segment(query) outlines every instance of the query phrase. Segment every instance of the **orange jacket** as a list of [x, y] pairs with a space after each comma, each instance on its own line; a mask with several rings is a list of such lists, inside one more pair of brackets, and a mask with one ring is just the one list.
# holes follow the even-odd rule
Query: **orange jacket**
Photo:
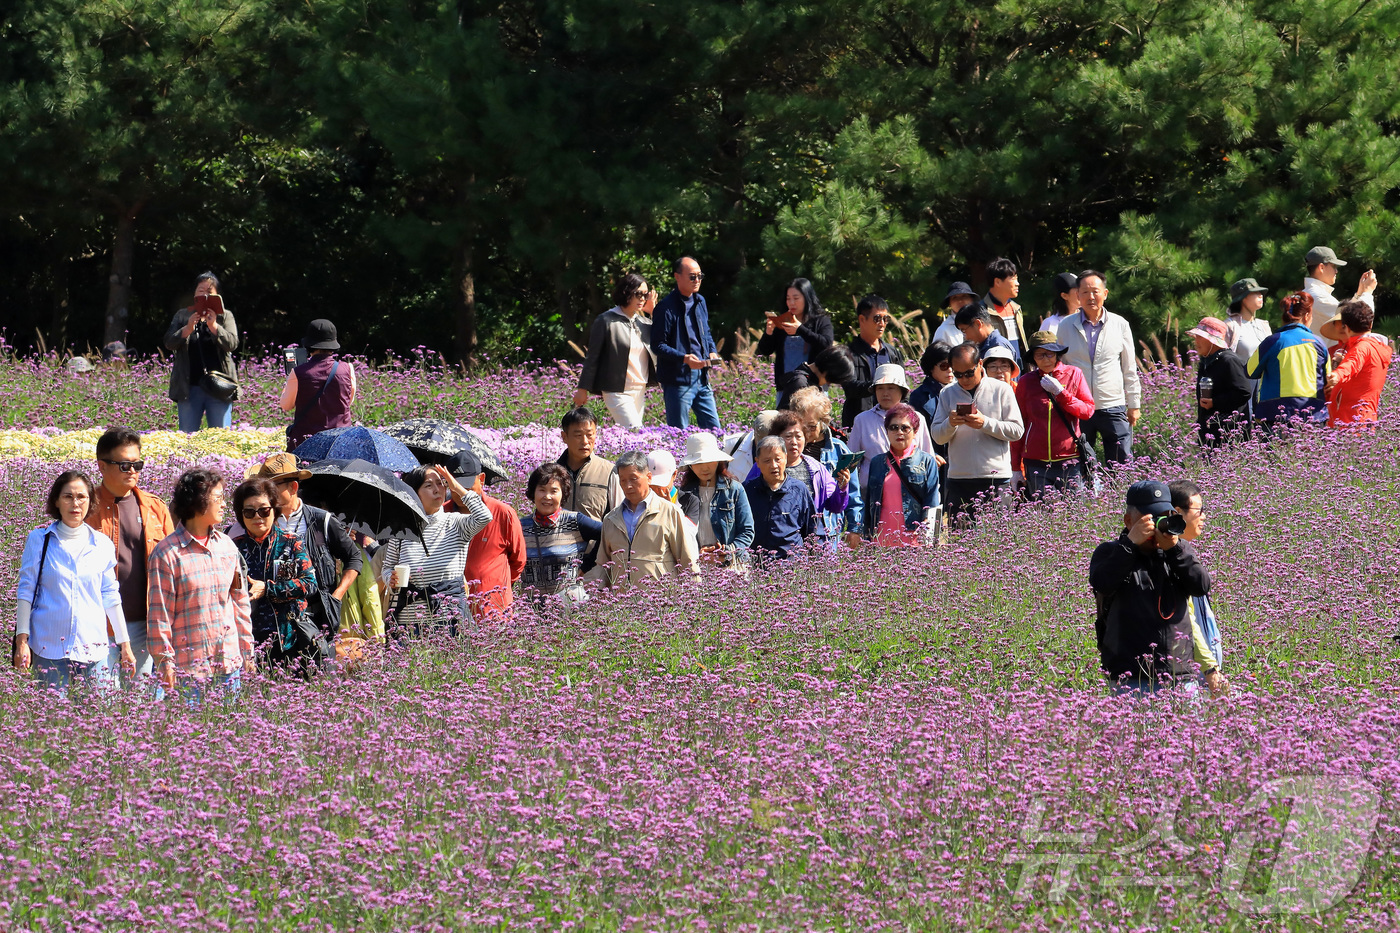
[[[157, 544], [174, 531], [174, 524], [168, 509], [162, 500], [138, 488], [134, 490], [142, 517], [146, 556], [148, 561]], [[94, 501], [86, 519], [88, 525], [111, 539], [115, 547], [120, 547], [120, 529], [116, 498], [103, 486], [98, 484]]]
[[1346, 345], [1345, 357], [1333, 372], [1339, 379], [1329, 397], [1329, 426], [1347, 423], [1374, 422], [1378, 420], [1378, 404], [1392, 356], [1392, 351], [1387, 343], [1368, 334], [1353, 336]]
[[[147, 565], [154, 549], [162, 540], [174, 531], [174, 524], [168, 509], [162, 500], [139, 489], [134, 490], [142, 519]], [[120, 526], [116, 498], [99, 482], [96, 495], [85, 521], [91, 527], [112, 540], [114, 547], [120, 549]], [[112, 626], [108, 623], [109, 635]]]

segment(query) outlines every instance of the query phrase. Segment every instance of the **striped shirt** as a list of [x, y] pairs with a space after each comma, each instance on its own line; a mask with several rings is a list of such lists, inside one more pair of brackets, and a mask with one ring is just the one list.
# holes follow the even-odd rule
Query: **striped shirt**
[[218, 529], [211, 529], [206, 545], [195, 539], [181, 523], [157, 545], [148, 562], [148, 619], [150, 652], [157, 664], [173, 659], [177, 669], [202, 680], [214, 673], [235, 672], [254, 652], [248, 592], [243, 588], [239, 554], [232, 540]]
[[468, 491], [462, 500], [467, 512], [448, 512], [440, 510], [428, 516], [421, 542], [414, 538], [393, 538], [384, 548], [383, 571], [386, 583], [395, 565], [406, 564], [411, 568], [410, 582], [414, 585], [423, 586], [463, 577], [471, 539], [490, 523], [491, 517], [489, 509], [478, 494]]
[[539, 522], [533, 512], [520, 518], [526, 549], [526, 565], [521, 577], [522, 586], [532, 587], [542, 593], [555, 593], [567, 588], [576, 582], [578, 575], [578, 564], [586, 549], [587, 542], [599, 540], [602, 523], [581, 513], [561, 509], [553, 516], [555, 520], [550, 524]]

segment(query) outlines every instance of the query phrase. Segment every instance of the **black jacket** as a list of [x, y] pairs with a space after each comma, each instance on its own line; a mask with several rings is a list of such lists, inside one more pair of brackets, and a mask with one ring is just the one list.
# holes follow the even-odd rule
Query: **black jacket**
[[[588, 348], [577, 387], [593, 394], [624, 391], [629, 357], [631, 333], [634, 324], [622, 312], [615, 308], [597, 316], [590, 328]], [[657, 385], [655, 353], [651, 346], [651, 320], [639, 314], [634, 320], [637, 331], [646, 348], [647, 385]]]
[[904, 355], [898, 346], [886, 336], [881, 338], [882, 351], [878, 354], [858, 335], [847, 344], [855, 359], [856, 379], [843, 385], [845, 396], [841, 410], [841, 424], [848, 429], [852, 427], [855, 416], [874, 406], [872, 385], [874, 370], [883, 363], [904, 363]]
[[[1198, 400], [1197, 423], [1202, 443], [1208, 446], [1219, 446], [1233, 433], [1241, 433], [1248, 428], [1248, 404], [1252, 391], [1244, 361], [1231, 349], [1220, 349], [1198, 361], [1197, 396]], [[1199, 406], [1201, 378], [1211, 378], [1213, 408], [1208, 410]]]
[[[806, 345], [806, 357], [809, 362], [818, 353], [830, 347], [835, 340], [831, 317], [823, 312], [813, 315], [798, 325], [796, 336], [801, 337]], [[776, 326], [773, 333], [764, 335], [757, 344], [756, 354], [760, 356], [774, 355], [774, 381], [780, 392], [787, 366], [785, 356], [787, 333]], [[784, 407], [780, 401], [779, 408]]]
[[307, 529], [305, 547], [317, 579], [319, 598], [313, 596], [309, 601], [308, 609], [322, 631], [333, 635], [339, 632], [341, 603], [332, 594], [339, 584], [341, 574], [336, 571], [336, 561], [340, 562], [344, 571], [354, 570], [360, 573], [366, 573], [361, 551], [340, 519], [319, 508], [304, 504], [303, 508]]
[[1209, 595], [1211, 579], [1188, 542], [1181, 541], [1169, 551], [1144, 550], [1132, 544], [1125, 529], [1117, 540], [1098, 545], [1090, 562], [1090, 580], [1097, 602], [1096, 637], [1103, 670], [1113, 679], [1125, 674], [1157, 677], [1165, 673], [1180, 676], [1191, 672], [1193, 655], [1188, 598]]

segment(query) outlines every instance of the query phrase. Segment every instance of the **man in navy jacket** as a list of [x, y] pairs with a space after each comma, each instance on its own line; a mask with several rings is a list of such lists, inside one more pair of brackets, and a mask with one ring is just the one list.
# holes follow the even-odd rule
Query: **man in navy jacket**
[[706, 302], [698, 292], [704, 276], [697, 261], [690, 257], [683, 257], [673, 266], [676, 288], [657, 304], [653, 313], [651, 340], [657, 363], [657, 375], [662, 386], [668, 426], [683, 428], [688, 425], [690, 410], [694, 410], [698, 427], [706, 429], [721, 428], [714, 396], [708, 380], [709, 367], [720, 358], [710, 332]]

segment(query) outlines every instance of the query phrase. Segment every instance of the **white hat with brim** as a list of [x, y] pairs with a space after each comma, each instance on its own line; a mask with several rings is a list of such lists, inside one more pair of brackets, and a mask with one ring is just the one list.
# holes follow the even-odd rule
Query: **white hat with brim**
[[731, 462], [733, 458], [719, 447], [715, 437], [712, 434], [701, 432], [687, 436], [685, 454], [679, 463], [678, 467], [686, 467], [698, 463], [718, 463]]
[[884, 385], [892, 385], [902, 388], [906, 393], [910, 392], [905, 370], [902, 364], [888, 363], [879, 366], [875, 371], [871, 384], [872, 388]]
[[1020, 368], [1016, 361], [1015, 356], [1009, 348], [1001, 346], [994, 346], [987, 351], [982, 357], [982, 363], [985, 365], [989, 361], [993, 359], [1003, 359], [1011, 363], [1013, 368], [1013, 376], [1020, 376]]

